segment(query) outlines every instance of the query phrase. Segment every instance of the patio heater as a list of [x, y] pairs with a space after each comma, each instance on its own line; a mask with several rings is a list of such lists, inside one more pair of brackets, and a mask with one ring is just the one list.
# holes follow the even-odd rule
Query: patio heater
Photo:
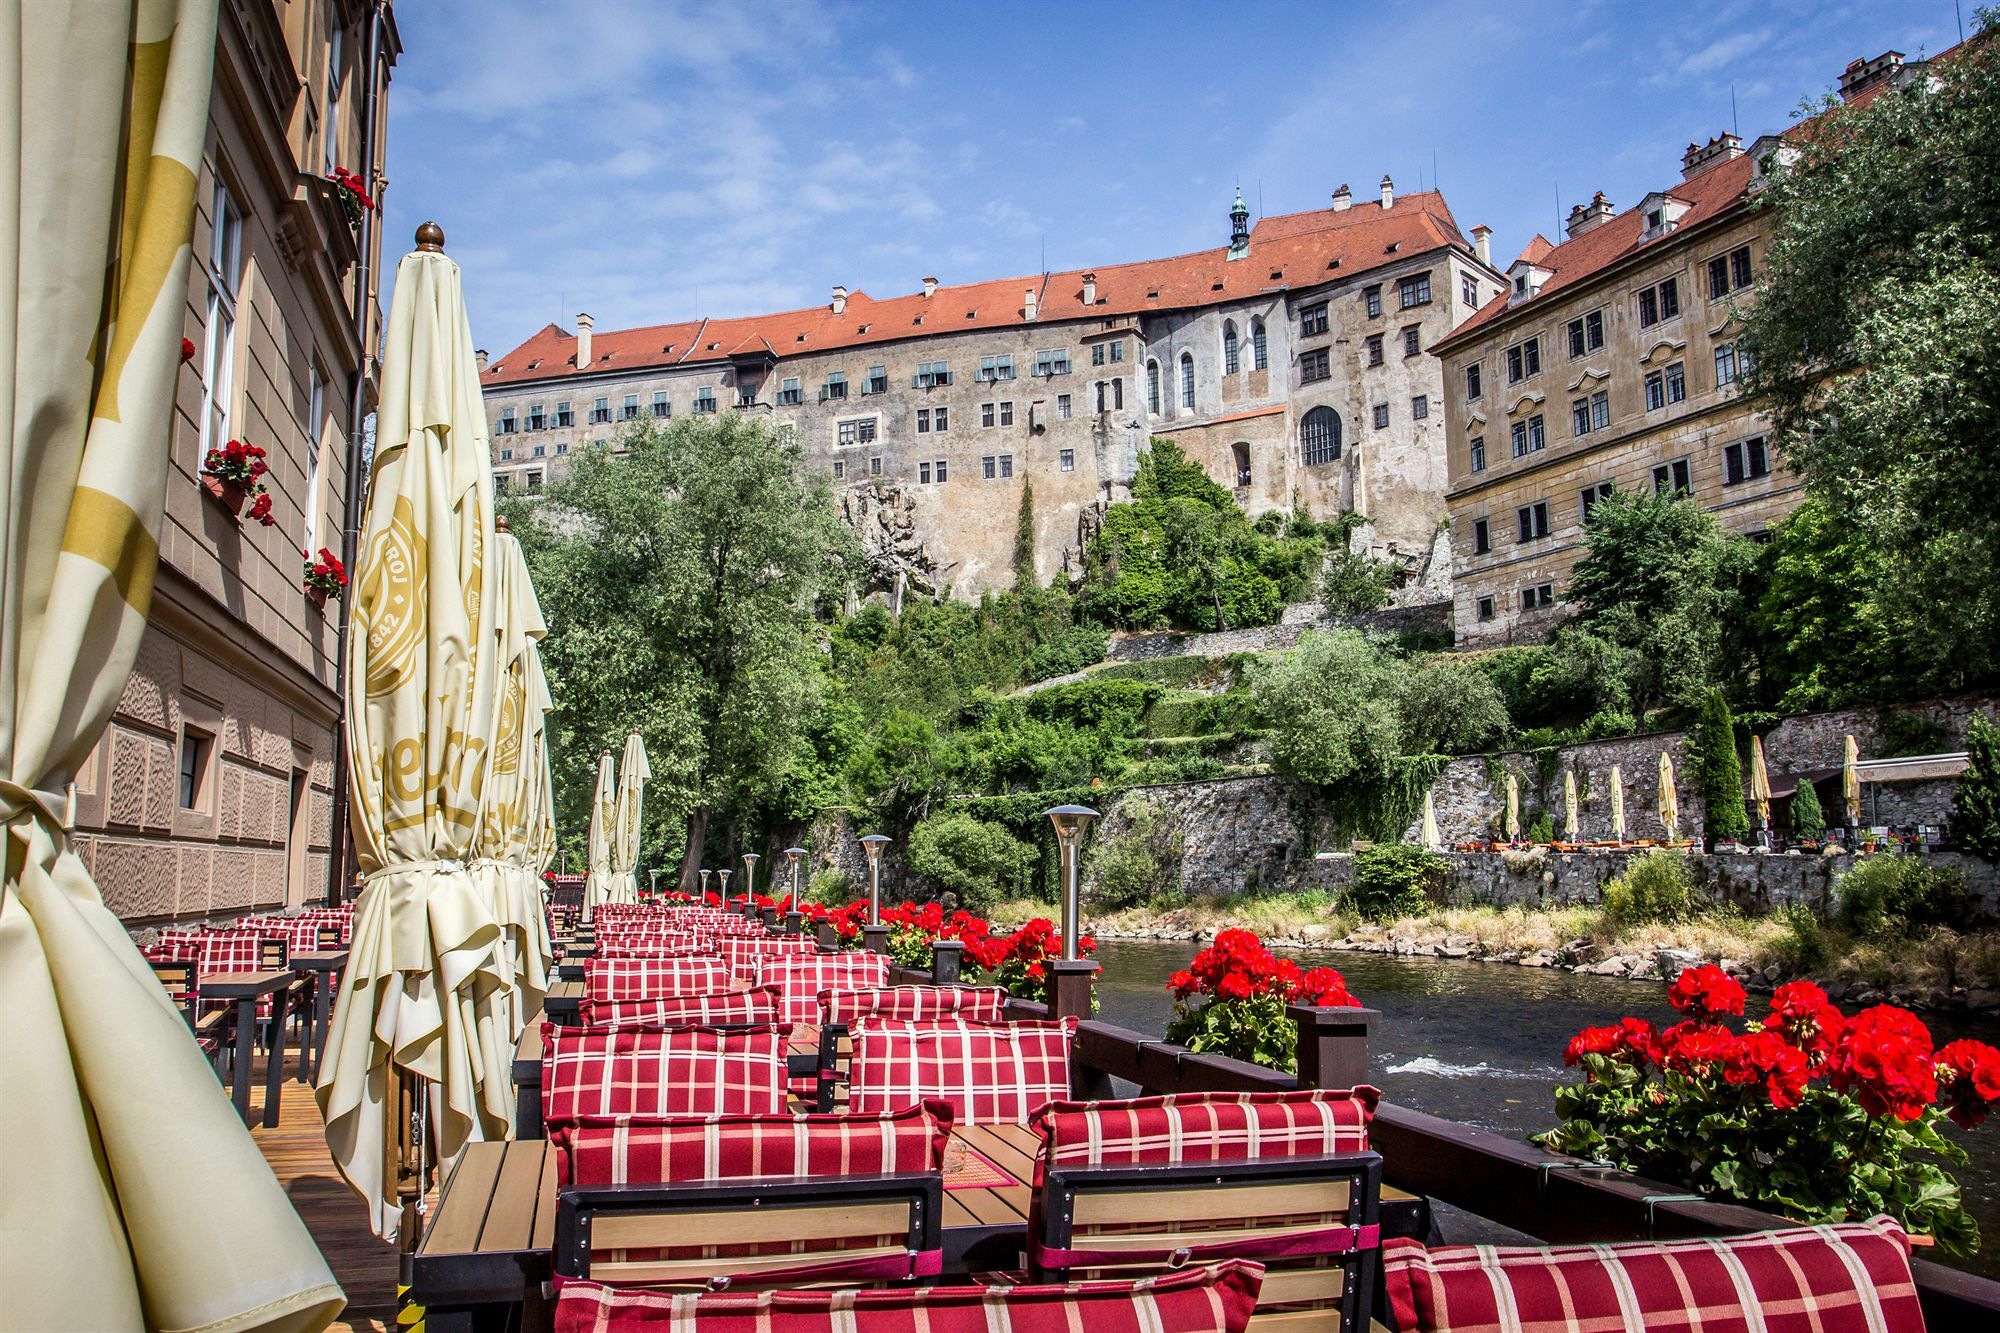
[[1082, 836], [1091, 821], [1099, 817], [1099, 812], [1085, 807], [1072, 805], [1053, 808], [1044, 812], [1053, 825], [1059, 846], [1061, 923], [1060, 928], [1060, 956], [1063, 961], [1074, 961], [1079, 957], [1078, 942], [1080, 933], [1079, 868], [1078, 852]]
[[881, 857], [886, 846], [892, 841], [888, 836], [877, 833], [863, 836], [859, 840], [867, 856], [869, 875], [868, 908], [867, 926], [879, 925], [881, 921], [880, 906], [880, 871]]
[[[758, 853], [746, 853], [741, 856], [745, 867], [744, 871], [745, 879], [742, 893], [746, 898], [754, 892], [755, 880], [755, 871], [757, 863], [761, 858]], [[727, 906], [727, 896], [725, 892], [725, 906]]]

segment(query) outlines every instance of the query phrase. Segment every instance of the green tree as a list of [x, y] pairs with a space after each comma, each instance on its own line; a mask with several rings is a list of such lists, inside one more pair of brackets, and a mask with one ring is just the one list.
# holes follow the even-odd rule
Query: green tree
[[587, 801], [594, 753], [636, 725], [646, 738], [653, 775], [646, 801], [652, 847], [681, 850], [681, 888], [693, 887], [712, 819], [755, 818], [772, 807], [796, 814], [801, 774], [824, 767], [813, 742], [826, 691], [814, 612], [844, 595], [861, 563], [858, 545], [839, 518], [819, 473], [763, 423], [728, 414], [635, 429], [621, 438], [618, 453], [600, 443], [573, 455], [570, 469], [535, 501], [508, 507], [552, 629], [544, 646], [556, 697], [558, 786], [574, 819], [574, 802]]
[[1261, 709], [1272, 725], [1271, 749], [1273, 765], [1279, 773], [1295, 781], [1324, 787], [1346, 782], [1379, 783], [1387, 780], [1400, 754], [1401, 717], [1397, 701], [1399, 682], [1396, 666], [1362, 634], [1349, 630], [1304, 635], [1294, 650], [1259, 670], [1255, 682]]
[[1701, 702], [1695, 737], [1698, 785], [1704, 800], [1704, 832], [1711, 842], [1739, 840], [1749, 831], [1749, 820], [1743, 796], [1743, 782], [1731, 711], [1720, 689], [1711, 689]]
[[1813, 784], [1802, 777], [1792, 798], [1790, 809], [1792, 837], [1798, 841], [1817, 842], [1825, 832], [1824, 815]]
[[1016, 590], [1033, 588], [1037, 582], [1035, 560], [1036, 543], [1033, 487], [1031, 480], [1024, 482], [1020, 504], [1013, 558]]
[[1403, 752], [1460, 754], [1484, 749], [1504, 739], [1510, 726], [1504, 699], [1487, 674], [1438, 654], [1405, 665], [1400, 676], [1399, 702], [1401, 723], [1400, 744]]
[[1954, 843], [1990, 860], [2000, 861], [2000, 728], [1982, 714], [1973, 714], [1967, 733], [1968, 766], [1960, 777], [1954, 799], [1950, 827]]
[[1321, 582], [1320, 598], [1329, 615], [1341, 619], [1362, 615], [1387, 606], [1396, 571], [1389, 563], [1352, 550], [1337, 550], [1329, 556]]
[[1827, 105], [1806, 131], [1786, 139], [1793, 160], [1773, 172], [1758, 201], [1775, 219], [1740, 344], [1751, 355], [1745, 390], [1767, 402], [1782, 455], [1841, 524], [1851, 526], [1874, 551], [1894, 554], [1850, 598], [1875, 604], [1900, 674], [1915, 688], [1950, 689], [1993, 678], [2000, 659], [2000, 449], [2000, 236], [2000, 173], [1994, 170], [1993, 144], [2000, 141], [2000, 49], [1980, 39], [1927, 66], [1922, 79], [1856, 106]]
[[908, 842], [908, 868], [936, 883], [941, 890], [957, 895], [960, 905], [972, 910], [987, 910], [1006, 895], [1017, 892], [1034, 859], [1034, 849], [997, 825], [983, 822], [960, 810], [949, 810], [933, 815], [914, 826]]
[[1810, 494], [1774, 532], [1768, 556], [1768, 578], [1755, 615], [1778, 708], [1788, 712], [1822, 709], [1889, 697], [1905, 688], [1904, 665], [1895, 652], [1894, 626], [1881, 599], [1888, 557], [1869, 536], [1821, 497]]
[[1621, 692], [1627, 709], [1643, 722], [1648, 711], [1663, 706], [1690, 713], [1708, 688], [1733, 678], [1742, 657], [1731, 650], [1728, 626], [1742, 623], [1743, 586], [1756, 559], [1750, 542], [1725, 532], [1717, 519], [1689, 498], [1618, 492], [1594, 504], [1568, 594], [1579, 613], [1556, 637], [1586, 634], [1598, 642], [1589, 652], [1619, 677], [1590, 685], [1600, 707], [1615, 706]]

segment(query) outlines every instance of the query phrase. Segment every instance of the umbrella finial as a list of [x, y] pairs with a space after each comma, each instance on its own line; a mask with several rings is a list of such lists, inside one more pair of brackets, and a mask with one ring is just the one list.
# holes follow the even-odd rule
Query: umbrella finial
[[505, 533], [511, 531], [509, 521], [505, 515], [495, 515], [495, 527], [497, 532]]
[[430, 252], [443, 252], [445, 237], [441, 226], [434, 221], [427, 220], [418, 227], [415, 233], [416, 250]]

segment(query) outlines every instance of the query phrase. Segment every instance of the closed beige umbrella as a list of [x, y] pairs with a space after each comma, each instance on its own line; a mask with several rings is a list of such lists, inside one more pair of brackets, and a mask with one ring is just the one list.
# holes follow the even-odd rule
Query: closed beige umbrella
[[588, 870], [583, 899], [584, 916], [588, 920], [599, 903], [610, 901], [613, 885], [612, 852], [616, 814], [616, 786], [614, 764], [610, 750], [600, 752], [597, 780], [593, 795], [587, 838]]
[[1611, 815], [1613, 839], [1622, 845], [1626, 837], [1626, 827], [1622, 770], [1620, 766], [1614, 765], [1610, 772], [1610, 789]]
[[[475, 1138], [505, 1136], [511, 1122], [510, 976], [501, 931], [468, 868], [490, 756], [497, 665], [488, 640], [498, 587], [485, 416], [457, 266], [441, 252], [442, 239], [428, 223], [399, 266], [385, 339], [376, 449], [350, 609], [346, 724], [354, 763], [350, 785], [351, 830], [364, 885], [356, 905], [349, 964], [329, 1030], [317, 1092], [334, 1164], [369, 1204], [372, 1226], [386, 1239], [413, 1222], [427, 1144], [447, 1158]], [[411, 1145], [401, 1141], [411, 1121], [394, 1107], [405, 1098], [429, 1106]], [[400, 1200], [384, 1190], [394, 1168]]]
[[1769, 829], [1771, 816], [1771, 791], [1768, 772], [1761, 738], [1753, 735], [1751, 751], [1751, 799], [1760, 829]]
[[1425, 794], [1421, 828], [1422, 845], [1427, 849], [1438, 850], [1442, 844], [1436, 816], [1433, 792], [1427, 789]]
[[1574, 770], [1566, 769], [1564, 773], [1564, 804], [1565, 812], [1564, 841], [1572, 843], [1579, 841], [1579, 806], [1577, 785]]
[[0, 393], [11, 436], [0, 463], [0, 813], [7, 849], [0, 899], [0, 1326], [23, 1329], [319, 1330], [341, 1310], [342, 1293], [192, 1038], [66, 836], [64, 791], [111, 719], [141, 645], [155, 576], [190, 258], [189, 244], [217, 37], [215, 0], [133, 0], [55, 8], [15, 5], [0, 26], [8, 187], [0, 209]]
[[1515, 774], [1509, 773], [1506, 779], [1506, 803], [1504, 829], [1506, 839], [1509, 843], [1518, 841], [1520, 836], [1519, 787]]
[[473, 869], [503, 931], [515, 990], [510, 1032], [517, 1037], [525, 1021], [538, 1011], [549, 986], [543, 951], [547, 943], [546, 918], [530, 840], [532, 787], [529, 746], [531, 726], [530, 652], [547, 631], [521, 549], [502, 518], [496, 525], [499, 593], [493, 633], [489, 639], [499, 664], [494, 734]]
[[1674, 767], [1670, 756], [1664, 749], [1660, 754], [1658, 764], [1658, 816], [1665, 830], [1667, 842], [1672, 843], [1677, 839], [1678, 803]]
[[620, 764], [611, 860], [613, 901], [634, 903], [638, 901], [637, 867], [640, 851], [643, 792], [650, 770], [642, 737], [636, 728], [629, 733]]
[[[554, 708], [537, 647], [531, 643], [528, 652], [529, 708], [528, 763], [529, 797], [528, 801], [530, 865], [539, 894], [542, 878], [557, 858], [552, 775], [547, 732], [548, 719]], [[544, 973], [553, 963], [553, 948], [547, 934], [546, 912], [541, 914], [540, 950], [544, 960]]]
[[1845, 821], [1849, 827], [1859, 827], [1862, 821], [1861, 794], [1858, 772], [1859, 755], [1857, 742], [1852, 735], [1846, 735], [1844, 743], [1841, 779]]

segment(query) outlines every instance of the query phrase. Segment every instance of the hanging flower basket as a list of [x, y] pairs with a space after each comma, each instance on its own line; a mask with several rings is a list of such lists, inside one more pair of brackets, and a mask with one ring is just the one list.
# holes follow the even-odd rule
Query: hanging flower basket
[[341, 599], [348, 585], [348, 575], [341, 560], [325, 548], [320, 548], [316, 558], [305, 560], [302, 583], [303, 590], [316, 607], [323, 609], [328, 599]]
[[375, 209], [375, 204], [367, 191], [362, 177], [341, 167], [336, 167], [326, 174], [336, 187], [335, 195], [341, 204], [351, 229], [358, 231], [366, 213]]

